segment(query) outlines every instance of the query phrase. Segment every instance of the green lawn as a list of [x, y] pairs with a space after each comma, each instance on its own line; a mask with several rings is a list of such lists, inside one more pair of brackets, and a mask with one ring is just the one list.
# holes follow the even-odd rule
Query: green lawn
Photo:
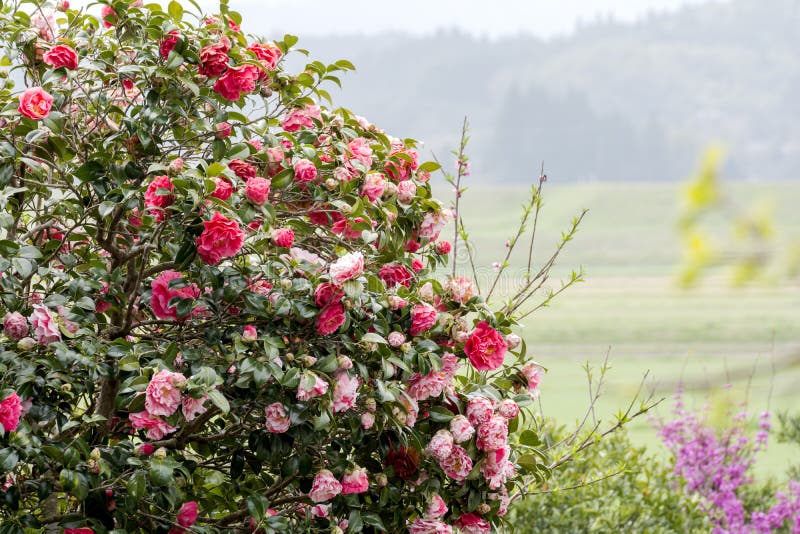
[[[699, 289], [687, 291], [676, 288], [674, 275], [681, 252], [677, 223], [680, 197], [677, 186], [657, 184], [593, 184], [548, 186], [537, 232], [536, 259], [546, 258], [573, 216], [585, 207], [590, 210], [574, 241], [570, 243], [554, 272], [561, 276], [582, 265], [587, 279], [526, 319], [521, 332], [538, 361], [550, 369], [541, 390], [543, 411], [566, 424], [581, 418], [588, 404], [588, 390], [582, 364], [587, 361], [597, 366], [610, 348], [612, 368], [597, 412], [606, 418], [631, 400], [645, 371], [649, 371], [648, 387], [659, 397], [670, 395], [681, 381], [687, 385], [687, 402], [693, 406], [711, 405], [714, 420], [719, 422], [727, 410], [739, 411], [746, 400], [753, 414], [765, 410], [796, 410], [800, 400], [800, 363], [787, 367], [786, 360], [800, 358], [800, 282], [772, 281], [741, 289], [731, 288], [723, 271], [713, 274]], [[513, 235], [527, 188], [482, 188], [474, 187], [463, 196], [462, 211], [474, 247], [479, 280], [484, 288], [494, 276], [490, 265], [505, 255], [504, 241]], [[732, 205], [744, 206], [753, 199], [771, 198], [775, 206], [776, 245], [789, 238], [800, 239], [800, 184], [728, 185]], [[780, 476], [795, 452], [774, 443], [758, 463], [759, 473]], [[527, 249], [512, 255], [508, 275], [499, 286], [504, 294], [514, 287], [527, 260]], [[657, 447], [657, 439], [647, 419], [630, 425], [634, 440]], [[723, 238], [729, 230], [722, 220], [708, 222], [711, 233]], [[669, 399], [657, 411], [662, 415], [669, 416]], [[444, 189], [439, 198], [448, 198]]]

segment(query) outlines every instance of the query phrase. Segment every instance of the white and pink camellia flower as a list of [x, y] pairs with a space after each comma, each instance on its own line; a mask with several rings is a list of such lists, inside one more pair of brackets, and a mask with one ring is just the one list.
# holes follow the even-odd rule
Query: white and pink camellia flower
[[500, 415], [505, 418], [509, 420], [514, 419], [518, 416], [520, 409], [518, 404], [514, 400], [510, 399], [503, 399], [499, 404], [497, 410]]
[[471, 440], [475, 433], [475, 429], [469, 421], [464, 415], [456, 415], [450, 422], [450, 431], [453, 437], [455, 443], [461, 443]]
[[452, 534], [453, 531], [452, 527], [436, 519], [429, 519], [417, 518], [409, 527], [409, 534]]
[[426, 452], [439, 461], [441, 461], [451, 454], [454, 444], [453, 435], [448, 430], [442, 429], [437, 431], [435, 435], [431, 439], [426, 448]]
[[334, 375], [333, 404], [332, 408], [334, 413], [350, 410], [354, 407], [358, 394], [357, 390], [360, 384], [359, 377], [351, 376], [344, 370], [338, 370]]
[[448, 285], [452, 300], [461, 304], [465, 304], [476, 295], [477, 292], [474, 284], [470, 279], [462, 277], [454, 277], [449, 280]]
[[183, 374], [173, 372], [166, 370], [161, 370], [154, 375], [147, 386], [145, 393], [145, 407], [149, 414], [160, 416], [169, 416], [173, 414], [181, 403], [181, 399], [182, 395], [181, 390], [186, 384], [186, 378]]
[[314, 479], [311, 490], [309, 492], [309, 496], [314, 503], [321, 503], [332, 499], [342, 493], [342, 485], [333, 475], [330, 470], [324, 469], [317, 473]]
[[491, 530], [490, 523], [478, 515], [473, 513], [469, 513], [467, 514], [462, 514], [453, 524], [464, 534], [490, 534]]
[[327, 381], [312, 372], [308, 371], [302, 375], [296, 394], [297, 401], [307, 401], [324, 394], [328, 391], [329, 386]]
[[440, 466], [446, 475], [457, 482], [463, 482], [473, 468], [473, 462], [467, 451], [459, 445], [453, 445], [450, 454], [439, 461]]
[[425, 517], [428, 519], [437, 519], [442, 517], [448, 512], [448, 508], [445, 502], [439, 494], [434, 494], [430, 499], [425, 511]]
[[364, 271], [364, 258], [362, 252], [351, 252], [339, 258], [330, 265], [329, 272], [332, 284], [341, 285], [345, 282], [361, 275]]
[[34, 336], [38, 344], [46, 345], [61, 340], [61, 333], [58, 324], [58, 319], [55, 313], [44, 305], [37, 304], [33, 306], [33, 311], [29, 319], [34, 331]]
[[494, 404], [490, 399], [483, 397], [471, 397], [468, 402], [466, 409], [466, 416], [470, 423], [475, 426], [481, 425], [490, 419], [494, 412]]
[[493, 451], [505, 448], [508, 443], [508, 420], [501, 416], [492, 416], [489, 420], [480, 425], [478, 429], [476, 443], [478, 449], [485, 451]]
[[355, 494], [362, 493], [368, 490], [369, 484], [366, 468], [357, 466], [345, 472], [341, 482], [341, 494]]
[[418, 234], [420, 238], [427, 239], [431, 241], [436, 241], [442, 228], [449, 222], [452, 217], [450, 210], [441, 209], [441, 210], [433, 212], [427, 212], [423, 218], [419, 230]]
[[208, 400], [208, 396], [204, 395], [199, 398], [194, 398], [190, 396], [184, 396], [182, 400], [181, 409], [186, 421], [190, 422], [194, 420], [197, 416], [207, 412], [207, 409], [204, 403]]
[[265, 407], [266, 421], [267, 430], [272, 433], [285, 433], [290, 428], [291, 424], [290, 418], [284, 406], [280, 402], [276, 402]]
[[540, 365], [531, 362], [524, 365], [521, 370], [527, 382], [527, 389], [530, 395], [535, 398], [539, 393], [539, 388], [543, 375], [543, 371]]

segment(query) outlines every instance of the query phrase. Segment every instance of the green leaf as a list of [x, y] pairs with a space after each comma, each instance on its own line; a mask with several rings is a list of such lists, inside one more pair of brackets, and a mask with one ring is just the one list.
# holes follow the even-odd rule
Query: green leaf
[[264, 496], [260, 494], [252, 494], [247, 499], [247, 509], [249, 514], [256, 522], [260, 522], [266, 515], [269, 505], [269, 500]]
[[230, 410], [230, 404], [226, 398], [219, 390], [213, 389], [208, 392], [207, 394], [210, 400], [224, 413], [228, 413]]
[[17, 465], [19, 458], [17, 453], [14, 449], [8, 448], [0, 450], [0, 473], [5, 473], [9, 472]]
[[388, 344], [387, 340], [382, 336], [376, 333], [370, 332], [363, 335], [361, 339], [362, 342], [373, 343], [384, 344]]
[[155, 486], [163, 486], [167, 485], [172, 481], [174, 481], [172, 465], [164, 460], [154, 459], [151, 463], [149, 472], [151, 483]]
[[147, 485], [146, 475], [144, 471], [139, 470], [134, 473], [129, 480], [127, 486], [128, 495], [135, 501], [137, 501], [143, 497], [144, 497]]
[[177, 22], [181, 21], [184, 12], [183, 8], [179, 2], [172, 0], [168, 6], [168, 11], [171, 17]]
[[524, 445], [534, 447], [542, 444], [536, 432], [530, 430], [526, 430], [521, 433], [519, 438], [519, 442]]

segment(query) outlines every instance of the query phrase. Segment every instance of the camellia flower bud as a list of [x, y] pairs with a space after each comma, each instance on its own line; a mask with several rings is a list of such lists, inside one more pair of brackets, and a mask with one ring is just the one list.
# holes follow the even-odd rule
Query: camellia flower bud
[[288, 290], [292, 288], [292, 281], [291, 279], [283, 278], [280, 282], [281, 288], [285, 290]]
[[508, 348], [513, 350], [514, 349], [520, 345], [521, 341], [521, 337], [513, 333], [506, 336], [506, 342], [508, 346]]
[[317, 362], [317, 358], [313, 356], [309, 355], [304, 355], [301, 360], [304, 367], [312, 367]]
[[295, 360], [295, 356], [293, 353], [289, 352], [284, 355], [283, 358], [285, 361], [290, 363], [294, 361]]
[[376, 483], [379, 487], [386, 487], [388, 484], [388, 477], [383, 473], [377, 473], [374, 477], [374, 479]]
[[167, 451], [165, 447], [160, 447], [153, 453], [153, 457], [157, 459], [165, 459], [167, 455]]
[[476, 509], [477, 513], [483, 515], [488, 514], [491, 510], [491, 508], [489, 504], [485, 503], [481, 503]]
[[339, 184], [338, 183], [334, 178], [329, 178], [325, 180], [324, 184], [325, 188], [329, 191], [333, 191], [337, 189]]
[[101, 457], [101, 453], [99, 449], [95, 447], [90, 453], [89, 457], [90, 459], [99, 460]]
[[419, 295], [422, 300], [426, 302], [433, 302], [434, 298], [434, 293], [432, 285], [430, 282], [426, 282], [423, 286], [419, 288]]
[[365, 408], [371, 412], [375, 412], [377, 408], [377, 404], [375, 399], [373, 398], [367, 398], [365, 401]]
[[24, 351], [28, 351], [33, 349], [36, 345], [36, 341], [31, 337], [24, 337], [18, 341], [17, 346], [18, 350]]

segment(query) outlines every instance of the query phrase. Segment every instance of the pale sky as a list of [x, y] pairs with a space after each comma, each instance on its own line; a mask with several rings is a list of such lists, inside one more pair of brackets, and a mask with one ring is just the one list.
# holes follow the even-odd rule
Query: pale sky
[[[304, 36], [359, 33], [378, 34], [389, 31], [399, 31], [415, 34], [429, 34], [441, 28], [458, 28], [477, 36], [498, 37], [523, 32], [546, 38], [570, 33], [580, 22], [587, 23], [599, 17], [611, 16], [620, 21], [633, 21], [644, 16], [650, 11], [671, 11], [686, 5], [725, 0], [496, 0], [492, 3], [482, 0], [402, 0], [391, 2], [374, 0], [229, 0], [230, 8], [244, 14], [243, 30], [249, 33], [266, 35], [284, 32]], [[214, 10], [218, 2], [211, 0], [199, 0], [204, 9]]]

